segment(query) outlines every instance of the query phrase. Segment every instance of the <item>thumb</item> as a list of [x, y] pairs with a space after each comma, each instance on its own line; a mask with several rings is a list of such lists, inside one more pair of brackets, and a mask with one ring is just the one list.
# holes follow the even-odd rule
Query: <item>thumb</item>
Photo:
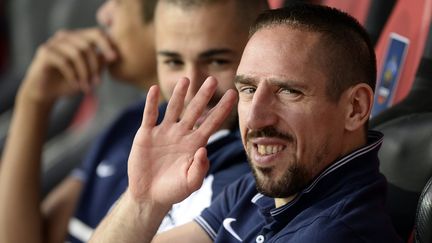
[[201, 186], [203, 182], [205, 176], [209, 168], [209, 161], [207, 157], [207, 153], [206, 148], [202, 147], [197, 150], [197, 151], [194, 156], [193, 162], [192, 163], [188, 171], [188, 175], [187, 179], [190, 190], [194, 191], [198, 190]]

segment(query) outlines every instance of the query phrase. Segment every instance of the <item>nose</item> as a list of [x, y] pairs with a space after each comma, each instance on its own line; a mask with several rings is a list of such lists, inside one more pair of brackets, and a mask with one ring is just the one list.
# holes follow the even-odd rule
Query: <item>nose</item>
[[196, 95], [196, 94], [202, 85], [205, 80], [209, 75], [205, 68], [201, 67], [198, 65], [191, 65], [187, 68], [187, 72], [185, 76], [189, 78], [190, 80], [190, 85], [188, 91], [187, 98], [185, 99], [190, 100]]
[[109, 27], [111, 26], [113, 17], [112, 18], [113, 12], [113, 5], [115, 3], [111, 0], [107, 0], [98, 8], [96, 16], [98, 24], [102, 26], [103, 27]]
[[259, 86], [256, 90], [251, 101], [249, 109], [246, 120], [248, 128], [254, 130], [262, 129], [262, 128], [275, 125], [277, 122], [277, 115], [275, 112], [275, 105], [276, 105], [274, 93], [267, 87], [263, 86]]

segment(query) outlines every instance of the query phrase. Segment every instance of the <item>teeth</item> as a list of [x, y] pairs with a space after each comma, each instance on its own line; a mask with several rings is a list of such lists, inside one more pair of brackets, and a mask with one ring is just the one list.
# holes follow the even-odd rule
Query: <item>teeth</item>
[[282, 150], [283, 148], [283, 146], [281, 145], [257, 145], [258, 153], [261, 155], [269, 155], [274, 154]]

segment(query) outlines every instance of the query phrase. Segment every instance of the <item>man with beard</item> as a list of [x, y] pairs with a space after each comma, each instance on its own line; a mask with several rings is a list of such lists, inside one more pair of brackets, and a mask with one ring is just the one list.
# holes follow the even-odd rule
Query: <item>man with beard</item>
[[215, 90], [216, 81], [210, 77], [183, 112], [183, 104], [189, 81], [181, 79], [175, 88], [163, 121], [156, 126], [158, 87], [150, 89], [141, 127], [136, 135], [129, 159], [129, 186], [116, 207], [101, 224], [92, 238], [93, 242], [305, 242], [401, 242], [392, 227], [384, 206], [386, 183], [384, 176], [379, 172], [378, 149], [382, 141], [382, 133], [367, 130], [367, 123], [372, 105], [376, 74], [376, 64], [374, 50], [365, 31], [355, 19], [335, 9], [316, 5], [295, 5], [284, 9], [268, 11], [260, 16], [251, 31], [251, 37], [244, 51], [234, 82], [239, 95], [238, 110], [241, 135], [253, 172], [230, 185], [195, 221], [154, 236], [163, 216], [172, 205], [186, 197], [200, 186], [208, 166], [204, 145], [210, 134], [222, 124], [236, 100], [236, 93], [230, 90], [197, 129], [192, 129]]

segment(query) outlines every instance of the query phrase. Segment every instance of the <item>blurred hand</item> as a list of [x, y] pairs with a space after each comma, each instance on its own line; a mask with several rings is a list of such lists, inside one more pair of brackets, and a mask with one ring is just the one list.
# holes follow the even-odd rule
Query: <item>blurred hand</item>
[[153, 86], [149, 91], [143, 117], [142, 123], [135, 137], [128, 162], [129, 187], [128, 189], [133, 199], [139, 203], [151, 203], [169, 207], [173, 204], [181, 201], [200, 188], [209, 166], [205, 146], [209, 138], [221, 125], [230, 112], [236, 101], [237, 96], [235, 91], [229, 90], [213, 109], [204, 121], [198, 128], [194, 129], [195, 123], [202, 113], [217, 87], [217, 81], [211, 77], [206, 80], [201, 88], [186, 108], [184, 108], [184, 102], [189, 84], [189, 79], [181, 79], [177, 84], [168, 105], [164, 119], [159, 125], [155, 126], [158, 115], [158, 105], [159, 91], [157, 86]]
[[105, 33], [101, 30], [97, 28], [91, 28], [87, 29], [70, 31], [59, 31], [50, 39], [39, 47], [35, 56], [28, 70], [21, 89], [24, 93], [34, 99], [42, 101], [52, 101], [61, 96], [74, 94], [80, 91], [87, 92], [91, 90], [94, 85], [100, 82], [100, 75], [102, 67], [106, 64], [115, 61], [118, 56], [113, 45]]

